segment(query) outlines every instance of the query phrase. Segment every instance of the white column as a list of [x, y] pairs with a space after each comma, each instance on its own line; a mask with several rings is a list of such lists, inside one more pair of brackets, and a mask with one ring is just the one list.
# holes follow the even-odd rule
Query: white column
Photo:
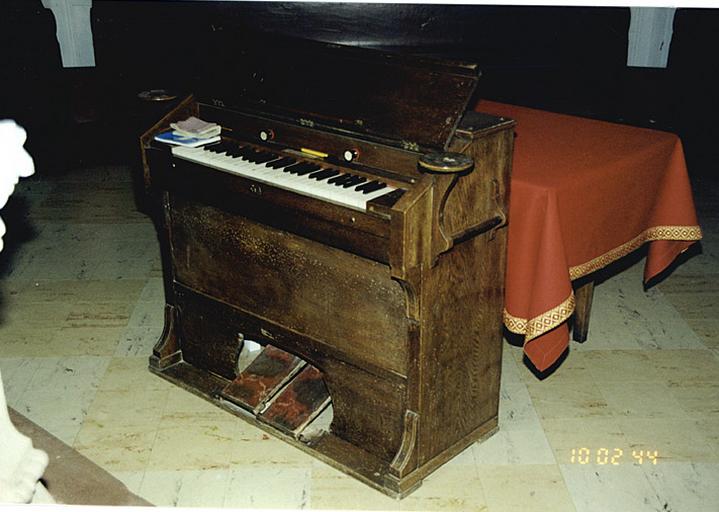
[[52, 11], [56, 22], [56, 35], [60, 48], [63, 67], [95, 67], [95, 60], [92, 31], [91, 27], [90, 12], [92, 5], [92, 0], [42, 0], [42, 5]]
[[631, 7], [631, 20], [628, 34], [629, 38], [627, 61], [627, 66], [642, 67], [666, 68], [673, 31], [673, 22], [676, 8], [663, 8]]

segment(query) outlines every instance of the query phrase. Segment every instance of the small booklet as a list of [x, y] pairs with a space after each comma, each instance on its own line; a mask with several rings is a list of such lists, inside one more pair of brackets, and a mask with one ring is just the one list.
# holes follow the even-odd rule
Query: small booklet
[[154, 139], [164, 143], [189, 147], [196, 147], [220, 141], [221, 137], [218, 135], [208, 138], [190, 137], [176, 134], [172, 130], [155, 135]]
[[219, 134], [220, 125], [214, 123], [205, 121], [193, 116], [192, 116], [184, 120], [169, 124], [173, 129], [184, 134], [199, 136], [199, 137], [212, 136]]

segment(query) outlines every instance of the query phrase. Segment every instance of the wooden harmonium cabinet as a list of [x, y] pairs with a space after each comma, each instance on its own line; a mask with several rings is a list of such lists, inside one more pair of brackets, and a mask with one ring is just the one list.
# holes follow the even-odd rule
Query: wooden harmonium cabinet
[[[191, 96], [144, 134], [141, 141], [147, 183], [159, 203], [157, 223], [163, 256], [166, 303], [164, 332], [150, 359], [150, 370], [391, 496], [403, 497], [419, 486], [423, 478], [474, 442], [497, 430], [501, 356], [508, 187], [513, 141], [513, 121], [466, 111], [480, 76], [475, 65], [409, 57], [310, 42], [264, 43], [239, 50], [232, 75], [208, 94]], [[171, 147], [152, 140], [155, 134], [192, 115], [222, 125], [222, 142], [199, 148]]]

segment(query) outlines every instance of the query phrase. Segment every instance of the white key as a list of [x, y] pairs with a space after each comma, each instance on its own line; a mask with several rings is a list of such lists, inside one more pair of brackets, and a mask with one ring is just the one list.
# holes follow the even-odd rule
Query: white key
[[176, 146], [171, 149], [174, 156], [190, 161], [200, 163], [212, 168], [246, 177], [253, 180], [281, 188], [304, 195], [360, 210], [365, 212], [367, 202], [395, 190], [393, 187], [388, 187], [366, 194], [354, 189], [361, 184], [346, 188], [328, 183], [329, 178], [319, 181], [309, 177], [310, 173], [301, 176], [284, 172], [282, 168], [276, 169], [267, 166], [268, 162], [257, 164], [238, 157], [234, 158], [226, 154], [220, 154], [206, 150], [202, 147], [192, 148], [181, 146]]

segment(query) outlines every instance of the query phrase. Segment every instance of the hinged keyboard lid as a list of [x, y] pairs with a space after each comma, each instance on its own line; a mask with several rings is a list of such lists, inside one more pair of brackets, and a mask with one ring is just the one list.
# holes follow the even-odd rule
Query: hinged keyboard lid
[[479, 75], [476, 65], [451, 61], [429, 59], [346, 46], [284, 38], [254, 37], [247, 39], [224, 58], [227, 68], [214, 79], [206, 79], [198, 95], [200, 101], [217, 106], [291, 122], [310, 127], [356, 137], [415, 151], [446, 150], [450, 139], [475, 90]]

